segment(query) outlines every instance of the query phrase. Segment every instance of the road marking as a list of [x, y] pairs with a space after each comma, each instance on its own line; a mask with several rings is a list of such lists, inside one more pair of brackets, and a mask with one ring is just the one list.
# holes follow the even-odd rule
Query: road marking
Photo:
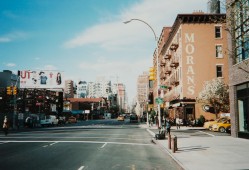
[[82, 166], [77, 170], [80, 170], [84, 169], [84, 166]]
[[[153, 144], [137, 143], [129, 143], [117, 142], [113, 142], [97, 141], [54, 141], [52, 142], [59, 143], [83, 143], [98, 144], [106, 144], [104, 143], [110, 144], [125, 145], [131, 145], [150, 146]], [[0, 142], [13, 143], [50, 143], [53, 141], [20, 141], [22, 140], [18, 141], [12, 140], [14, 141], [0, 141]], [[46, 146], [45, 144], [44, 146]]]
[[1, 142], [0, 144], [5, 144], [9, 142], [7, 142]]
[[[61, 137], [49, 136], [45, 137], [43, 136], [39, 137], [27, 136], [25, 137], [8, 137], [8, 139], [38, 139], [42, 138], [42, 139], [46, 138], [53, 139], [64, 139], [62, 138], [67, 139], [99, 139], [97, 138], [102, 139], [106, 139], [104, 138], [113, 139], [119, 139], [123, 140], [121, 139], [136, 140], [143, 140], [143, 141], [147, 139], [149, 140], [151, 138], [138, 138], [140, 139], [136, 138], [138, 139], [134, 138], [118, 138], [102, 137], [97, 137], [99, 136], [95, 137]], [[0, 136], [0, 139], [6, 139], [6, 136], [5, 138], [1, 138]]]
[[107, 144], [108, 143], [103, 143], [105, 144], [100, 147], [101, 149], [105, 147]]
[[215, 135], [205, 132], [201, 131], [199, 131], [199, 132], [209, 135], [213, 137], [215, 137]]
[[51, 146], [57, 143], [58, 142], [53, 142], [55, 143], [51, 143], [50, 146]]
[[54, 142], [48, 145], [45, 145], [42, 147], [46, 147], [51, 146], [59, 142]]

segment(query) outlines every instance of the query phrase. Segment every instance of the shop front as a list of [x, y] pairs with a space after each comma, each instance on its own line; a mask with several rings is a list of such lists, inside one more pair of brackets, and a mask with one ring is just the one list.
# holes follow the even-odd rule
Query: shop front
[[170, 101], [168, 109], [169, 111], [169, 116], [170, 118], [175, 120], [177, 118], [181, 119], [183, 123], [184, 124], [188, 124], [196, 119], [195, 110], [195, 99], [178, 99]]
[[237, 108], [238, 108], [236, 117], [238, 118], [238, 137], [242, 138], [246, 138], [249, 139], [249, 83], [244, 83], [246, 84], [243, 84], [236, 86], [237, 102]]

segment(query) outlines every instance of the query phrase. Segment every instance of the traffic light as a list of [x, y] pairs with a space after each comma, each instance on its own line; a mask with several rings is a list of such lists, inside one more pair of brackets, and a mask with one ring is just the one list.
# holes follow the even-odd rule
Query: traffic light
[[149, 80], [155, 80], [155, 68], [153, 67], [152, 66], [149, 70]]
[[13, 88], [13, 95], [16, 95], [18, 92], [18, 90], [16, 86], [14, 87]]
[[12, 87], [10, 86], [9, 85], [6, 89], [7, 96], [8, 95], [12, 95]]

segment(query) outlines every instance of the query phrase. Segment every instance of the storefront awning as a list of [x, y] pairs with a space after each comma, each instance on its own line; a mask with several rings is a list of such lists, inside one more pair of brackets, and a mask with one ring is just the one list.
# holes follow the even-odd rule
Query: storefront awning
[[173, 104], [172, 107], [180, 107], [181, 105], [181, 103], [175, 103], [177, 104]]
[[74, 114], [85, 114], [85, 110], [72, 110], [71, 113]]

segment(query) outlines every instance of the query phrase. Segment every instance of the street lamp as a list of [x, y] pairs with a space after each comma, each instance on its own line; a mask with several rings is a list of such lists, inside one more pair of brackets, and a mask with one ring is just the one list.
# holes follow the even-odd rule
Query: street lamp
[[[154, 35], [156, 43], [156, 62], [157, 68], [156, 66], [157, 70], [157, 85], [156, 89], [157, 93], [157, 97], [159, 97], [158, 91], [159, 91], [160, 84], [159, 75], [159, 63], [158, 59], [159, 61], [158, 46], [158, 39], [155, 33], [155, 32], [151, 26], [146, 22], [140, 19], [131, 19], [122, 23], [127, 24], [131, 22], [132, 21], [139, 21], [147, 25], [152, 31]], [[158, 115], [159, 123], [159, 127], [161, 127], [161, 116], [160, 105], [158, 102], [157, 106], [158, 104]]]

